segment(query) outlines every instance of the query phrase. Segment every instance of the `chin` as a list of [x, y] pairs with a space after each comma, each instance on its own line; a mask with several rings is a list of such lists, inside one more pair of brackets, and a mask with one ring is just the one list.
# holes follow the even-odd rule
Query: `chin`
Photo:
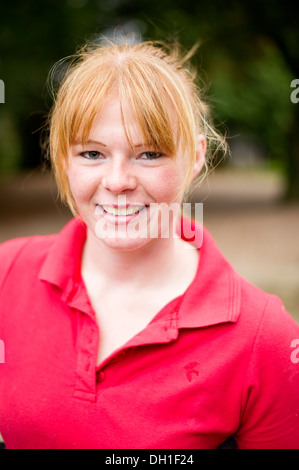
[[147, 219], [145, 219], [145, 223], [139, 231], [139, 225], [135, 226], [128, 224], [115, 224], [107, 223], [106, 218], [100, 218], [95, 225], [94, 233], [97, 239], [102, 241], [106, 246], [118, 251], [132, 251], [142, 247], [151, 241], [151, 238], [149, 234], [147, 223]]
[[130, 252], [138, 250], [151, 243], [154, 240], [142, 238], [130, 238], [128, 237], [124, 238], [120, 238], [116, 237], [114, 238], [97, 238], [107, 247], [116, 251], [121, 252]]

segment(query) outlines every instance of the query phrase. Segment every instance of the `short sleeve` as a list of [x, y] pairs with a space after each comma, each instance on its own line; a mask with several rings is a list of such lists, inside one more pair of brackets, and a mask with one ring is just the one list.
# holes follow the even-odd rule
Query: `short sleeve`
[[248, 351], [248, 368], [244, 388], [241, 424], [236, 434], [237, 448], [250, 449], [299, 449], [299, 362], [294, 360], [294, 349], [291, 345], [298, 344], [293, 340], [299, 339], [299, 326], [285, 310], [281, 301], [275, 296], [269, 296], [269, 300], [263, 313], [255, 340], [251, 351]]

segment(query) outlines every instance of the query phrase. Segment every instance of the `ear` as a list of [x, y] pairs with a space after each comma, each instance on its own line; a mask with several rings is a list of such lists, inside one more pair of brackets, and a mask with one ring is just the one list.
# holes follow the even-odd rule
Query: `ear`
[[197, 143], [196, 160], [193, 169], [192, 179], [193, 179], [199, 174], [203, 167], [205, 163], [205, 158], [207, 145], [205, 136], [203, 134], [199, 134], [197, 139]]

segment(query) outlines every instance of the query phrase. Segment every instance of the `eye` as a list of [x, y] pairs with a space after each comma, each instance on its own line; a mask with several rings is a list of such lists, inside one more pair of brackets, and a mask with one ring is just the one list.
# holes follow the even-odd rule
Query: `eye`
[[81, 156], [87, 159], [91, 160], [95, 160], [103, 158], [103, 156], [100, 152], [96, 151], [87, 151], [85, 152], [81, 152], [80, 155]]
[[139, 158], [143, 159], [144, 160], [155, 160], [165, 155], [162, 153], [150, 151], [147, 151], [142, 153]]

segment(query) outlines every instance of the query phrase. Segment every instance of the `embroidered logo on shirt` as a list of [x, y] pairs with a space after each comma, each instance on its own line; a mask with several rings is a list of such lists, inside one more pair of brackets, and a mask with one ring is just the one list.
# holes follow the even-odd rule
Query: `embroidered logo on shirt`
[[197, 376], [199, 375], [199, 371], [196, 369], [195, 368], [200, 365], [199, 364], [198, 362], [191, 362], [184, 366], [184, 367], [186, 375], [187, 378], [190, 383], [193, 379], [195, 374]]

